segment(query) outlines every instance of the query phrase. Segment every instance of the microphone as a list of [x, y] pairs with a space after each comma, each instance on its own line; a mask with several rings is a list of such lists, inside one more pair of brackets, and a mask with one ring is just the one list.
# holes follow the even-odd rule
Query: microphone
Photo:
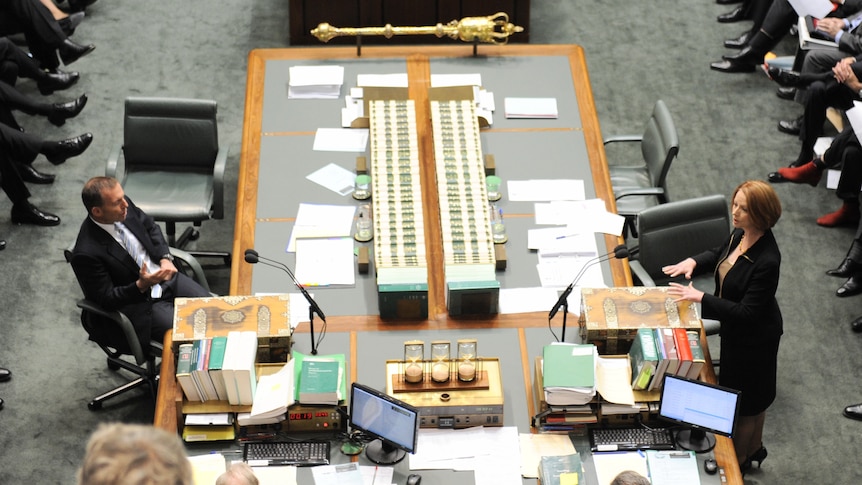
[[245, 252], [245, 262], [253, 264], [261, 263], [268, 266], [280, 269], [287, 273], [293, 282], [308, 302], [313, 312], [317, 314], [325, 324], [325, 315], [317, 304], [303, 286], [296, 278], [288, 266], [281, 262], [260, 256], [256, 250], [248, 248]]
[[627, 259], [632, 254], [626, 246], [623, 244], [615, 247], [612, 252], [598, 256], [589, 260], [585, 263], [572, 281], [563, 292], [549, 313], [549, 320], [553, 319], [560, 308], [565, 304], [568, 297], [576, 284], [585, 273], [587, 269], [598, 263], [612, 259]]

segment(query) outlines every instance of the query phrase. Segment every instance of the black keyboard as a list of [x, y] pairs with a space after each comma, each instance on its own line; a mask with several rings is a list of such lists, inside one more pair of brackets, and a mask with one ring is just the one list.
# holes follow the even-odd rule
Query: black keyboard
[[328, 465], [330, 456], [330, 443], [321, 441], [285, 441], [283, 442], [252, 442], [244, 444], [244, 454], [243, 458], [250, 466], [275, 466], [284, 465], [305, 466]]
[[590, 428], [590, 443], [592, 452], [615, 451], [631, 451], [652, 449], [657, 450], [671, 450], [675, 448], [673, 436], [669, 428], [657, 428], [649, 429], [642, 427], [634, 427], [630, 428]]

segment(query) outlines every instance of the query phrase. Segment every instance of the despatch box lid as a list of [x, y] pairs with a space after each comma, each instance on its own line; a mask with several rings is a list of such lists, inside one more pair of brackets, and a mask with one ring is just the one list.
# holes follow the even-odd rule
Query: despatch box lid
[[627, 353], [639, 328], [678, 327], [693, 330], [700, 330], [701, 323], [696, 304], [692, 302], [674, 302], [674, 297], [668, 294], [668, 287], [618, 287], [614, 288], [585, 288], [581, 290], [581, 314], [579, 320], [580, 334], [583, 341], [595, 344], [600, 354], [622, 354]]
[[[289, 353], [290, 342], [292, 331], [290, 323], [289, 294], [261, 296], [232, 296], [193, 298], [176, 298], [174, 308], [173, 349], [176, 354], [180, 343], [189, 343], [195, 340], [227, 335], [231, 331], [253, 331], [257, 333], [260, 347], [264, 349], [283, 349], [284, 353]], [[265, 361], [278, 361], [285, 360], [273, 355]]]

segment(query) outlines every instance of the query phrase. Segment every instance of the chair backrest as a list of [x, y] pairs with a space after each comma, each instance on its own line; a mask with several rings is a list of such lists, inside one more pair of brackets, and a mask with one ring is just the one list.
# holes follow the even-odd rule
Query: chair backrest
[[639, 214], [637, 222], [639, 250], [637, 260], [659, 286], [670, 279], [660, 271], [663, 266], [676, 263], [685, 258], [716, 247], [723, 243], [730, 233], [730, 222], [728, 205], [725, 197], [719, 194], [697, 198], [666, 203], [646, 209]]
[[661, 187], [667, 191], [666, 182], [667, 175], [671, 164], [679, 152], [679, 139], [677, 130], [671, 114], [663, 100], [657, 100], [652, 113], [646, 124], [641, 144], [642, 155], [646, 164], [654, 187]]
[[203, 173], [211, 173], [219, 150], [217, 122], [217, 103], [213, 100], [174, 98], [128, 97], [125, 101], [124, 134], [123, 153], [127, 172], [142, 170], [158, 170], [165, 171], [178, 170], [180, 166], [183, 171], [199, 171]]

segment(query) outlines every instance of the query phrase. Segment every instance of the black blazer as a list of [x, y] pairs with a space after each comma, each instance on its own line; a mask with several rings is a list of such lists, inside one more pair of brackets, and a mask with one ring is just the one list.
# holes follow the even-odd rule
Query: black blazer
[[[149, 309], [149, 305], [136, 305], [135, 309], [128, 306], [148, 302], [149, 292], [141, 292], [135, 283], [139, 275], [139, 268], [127, 251], [109, 234], [87, 217], [82, 224], [72, 255], [71, 264], [86, 298], [95, 302], [109, 310], [123, 310], [133, 322], [140, 316], [145, 316]], [[139, 240], [146, 249], [153, 261], [158, 263], [163, 255], [168, 254], [170, 250], [160, 228], [153, 219], [138, 208], [127, 196], [129, 206], [124, 224]]]
[[713, 272], [715, 276], [716, 288], [714, 295], [705, 294], [702, 301], [702, 317], [721, 320], [721, 339], [730, 339], [746, 344], [751, 344], [778, 340], [783, 332], [783, 322], [780, 310], [775, 296], [778, 284], [781, 255], [772, 231], [768, 230], [746, 253], [740, 256], [726, 275], [723, 284], [719, 285], [717, 267], [739, 244], [743, 233], [743, 229], [735, 229], [723, 245], [693, 257], [697, 263], [695, 273]]

